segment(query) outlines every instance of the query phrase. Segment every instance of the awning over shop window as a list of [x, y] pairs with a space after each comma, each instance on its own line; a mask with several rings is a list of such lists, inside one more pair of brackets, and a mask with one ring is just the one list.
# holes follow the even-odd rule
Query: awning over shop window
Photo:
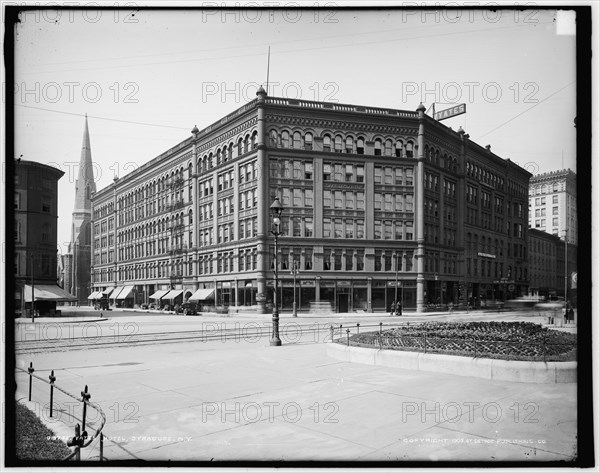
[[132, 291], [133, 293], [134, 286], [125, 286], [116, 298], [119, 299], [119, 300], [128, 298], [133, 296]]
[[110, 299], [117, 299], [119, 294], [122, 292], [123, 288], [124, 287], [118, 287], [114, 289], [114, 290], [110, 295]]
[[92, 300], [96, 299], [98, 294], [102, 294], [97, 291], [95, 291], [93, 292], [88, 296], [88, 300]]
[[180, 296], [183, 292], [183, 290], [170, 290], [164, 297], [163, 295], [163, 299], [170, 300], [172, 300]]
[[108, 288], [103, 291], [102, 290], [102, 294], [107, 296], [111, 294], [116, 288], [117, 287], [110, 287], [112, 288]]
[[150, 296], [149, 295], [150, 299], [160, 300], [162, 298], [170, 291], [166, 290], [159, 290]]
[[[33, 291], [35, 300], [38, 301], [42, 300], [53, 301], [76, 301], [77, 298], [61, 288], [57, 286], [49, 285], [35, 285]], [[32, 287], [29, 285], [24, 285], [24, 300], [27, 302], [31, 302], [32, 296]]]
[[214, 295], [215, 289], [209, 289], [198, 289], [188, 300], [192, 301], [195, 300], [204, 300], [213, 299]]

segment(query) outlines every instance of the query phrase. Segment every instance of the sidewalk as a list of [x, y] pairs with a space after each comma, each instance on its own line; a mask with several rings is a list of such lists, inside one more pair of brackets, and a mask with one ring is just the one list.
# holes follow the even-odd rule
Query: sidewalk
[[[441, 461], [568, 461], [573, 459], [576, 447], [576, 384], [548, 385], [487, 380], [338, 361], [326, 356], [326, 345], [307, 342], [270, 347], [266, 339], [237, 341], [196, 342], [18, 356], [17, 365], [25, 367], [32, 361], [39, 376], [46, 377], [54, 368], [58, 386], [77, 394], [88, 384], [93, 401], [100, 404], [108, 418], [104, 433], [113, 440], [105, 442], [105, 454], [110, 460], [127, 459], [186, 461], [296, 461], [309, 460], [332, 461]], [[27, 374], [17, 374], [18, 398], [27, 395]], [[34, 398], [47, 403], [47, 387], [34, 382]]]

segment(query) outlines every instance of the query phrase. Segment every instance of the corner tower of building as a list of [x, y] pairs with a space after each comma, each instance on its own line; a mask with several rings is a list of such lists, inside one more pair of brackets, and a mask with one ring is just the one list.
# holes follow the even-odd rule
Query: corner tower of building
[[90, 291], [91, 239], [91, 196], [96, 190], [94, 175], [87, 115], [86, 115], [81, 153], [80, 157], [78, 177], [76, 181], [75, 201], [72, 219], [71, 237], [68, 256], [65, 265], [65, 288], [78, 298], [79, 304], [85, 304]]

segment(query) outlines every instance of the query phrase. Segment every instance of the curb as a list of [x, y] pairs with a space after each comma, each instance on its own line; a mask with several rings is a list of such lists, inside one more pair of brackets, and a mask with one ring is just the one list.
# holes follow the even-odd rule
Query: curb
[[[73, 317], [71, 318], [65, 318], [62, 320], [59, 318], [47, 319], [35, 319], [34, 326], [36, 322], [39, 324], [78, 323], [86, 323], [106, 321], [110, 319], [106, 318], [87, 318], [83, 317], [77, 318]], [[24, 320], [15, 319], [15, 325], [22, 324], [32, 324], [31, 320]]]
[[472, 358], [459, 356], [390, 350], [384, 350], [345, 346], [338, 343], [327, 343], [327, 355], [337, 360], [418, 371], [423, 371], [474, 377], [492, 380], [548, 384], [577, 383], [577, 362], [547, 362], [513, 361], [484, 358]]

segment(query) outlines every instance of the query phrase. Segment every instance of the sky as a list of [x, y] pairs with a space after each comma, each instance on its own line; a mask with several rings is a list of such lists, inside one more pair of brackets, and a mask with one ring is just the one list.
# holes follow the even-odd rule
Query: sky
[[576, 166], [576, 134], [573, 121], [576, 114], [576, 71], [574, 17], [567, 12], [558, 13], [554, 10], [421, 10], [381, 9], [285, 10], [145, 9], [133, 10], [41, 10], [27, 13], [15, 29], [15, 96], [2, 99], [15, 101], [15, 157], [53, 165], [66, 173], [59, 182], [59, 246], [65, 254], [68, 244], [84, 125], [87, 113], [98, 191], [188, 137], [195, 124], [201, 130], [254, 98], [258, 86], [266, 84], [269, 63], [269, 95], [274, 96], [412, 110], [422, 102], [432, 115], [432, 103], [438, 111], [465, 102], [467, 113], [442, 122], [456, 130], [460, 125], [480, 146], [491, 145], [493, 153], [518, 163], [533, 174]]

